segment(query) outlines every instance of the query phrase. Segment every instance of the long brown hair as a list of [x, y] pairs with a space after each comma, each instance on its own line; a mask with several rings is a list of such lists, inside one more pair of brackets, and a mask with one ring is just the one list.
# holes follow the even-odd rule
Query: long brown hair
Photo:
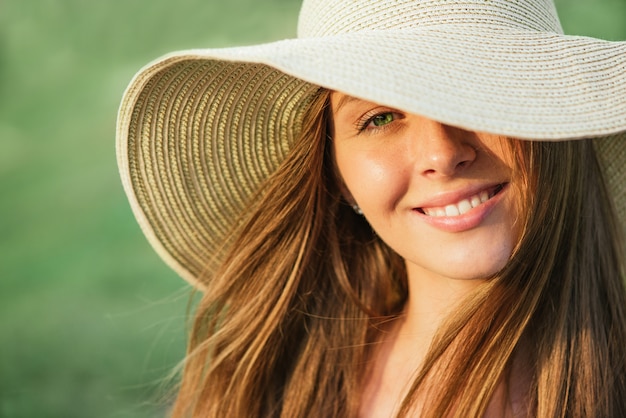
[[[305, 116], [300, 137], [289, 156], [250, 203], [250, 211], [239, 221], [235, 239], [219, 270], [212, 277], [198, 306], [179, 392], [173, 413], [174, 417], [351, 417], [357, 414], [363, 382], [379, 322], [399, 314], [407, 296], [406, 273], [403, 260], [386, 246], [342, 198], [326, 131], [328, 124], [328, 92], [321, 89]], [[399, 415], [410, 415], [413, 398], [435, 369], [438, 389], [423, 411], [426, 416], [482, 416], [497, 384], [508, 371], [515, 351], [523, 339], [529, 342], [533, 376], [528, 398], [530, 414], [542, 417], [626, 416], [626, 369], [624, 349], [626, 338], [626, 300], [622, 279], [621, 250], [615, 218], [590, 141], [552, 143], [516, 141], [520, 178], [530, 184], [522, 202], [527, 209], [521, 241], [506, 268], [472, 295], [472, 299], [451, 317], [435, 342]]]
[[[525, 407], [528, 415], [540, 417], [609, 417], [626, 416], [626, 295], [624, 287], [623, 246], [618, 224], [593, 147], [592, 140], [558, 142], [513, 141], [521, 177], [527, 179], [522, 204], [527, 208], [521, 240], [511, 260], [501, 272], [476, 292], [443, 329], [413, 386], [414, 394], [442, 358], [448, 363], [438, 368], [437, 382], [447, 389], [433, 392], [425, 416], [481, 417], [500, 379], [509, 372], [513, 356], [523, 340], [527, 351], [527, 366], [531, 368], [531, 380]], [[401, 414], [408, 414], [412, 403], [409, 396], [403, 405]], [[453, 354], [445, 352], [450, 346], [456, 348]]]

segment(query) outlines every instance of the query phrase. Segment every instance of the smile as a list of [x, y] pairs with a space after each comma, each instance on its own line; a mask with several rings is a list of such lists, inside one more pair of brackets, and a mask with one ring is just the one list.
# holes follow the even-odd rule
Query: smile
[[483, 191], [454, 203], [439, 207], [417, 208], [418, 211], [430, 217], [453, 217], [462, 215], [474, 208], [479, 206], [488, 201], [499, 193], [507, 183], [503, 183]]

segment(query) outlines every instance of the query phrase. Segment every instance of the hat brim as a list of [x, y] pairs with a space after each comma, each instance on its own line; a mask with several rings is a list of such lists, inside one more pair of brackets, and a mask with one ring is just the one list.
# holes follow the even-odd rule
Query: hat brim
[[456, 25], [448, 28], [421, 28], [350, 33], [320, 38], [295, 39], [255, 46], [216, 50], [182, 51], [169, 57], [177, 57], [262, 63], [305, 81], [379, 103], [392, 106], [471, 130], [491, 132], [524, 139], [543, 140], [558, 140], [608, 135], [626, 129], [626, 42], [611, 42], [590, 38], [513, 29], [489, 31], [483, 27]]
[[233, 220], [243, 211], [252, 193], [283, 159], [295, 139], [308, 98], [321, 86], [474, 131], [483, 131], [529, 140], [562, 140], [595, 137], [613, 137], [602, 141], [601, 152], [622, 220], [626, 206], [624, 192], [626, 147], [620, 133], [626, 131], [626, 43], [512, 29], [490, 31], [469, 25], [447, 27], [357, 32], [319, 38], [294, 39], [247, 47], [182, 51], [163, 57], [141, 70], [129, 85], [120, 108], [118, 123], [118, 158], [124, 184], [135, 214], [150, 242], [171, 267], [189, 281], [201, 287], [198, 277], [218, 264]]

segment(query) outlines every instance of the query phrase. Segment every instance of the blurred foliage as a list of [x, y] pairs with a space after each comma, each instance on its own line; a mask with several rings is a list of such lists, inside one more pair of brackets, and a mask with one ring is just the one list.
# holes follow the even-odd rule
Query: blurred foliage
[[607, 40], [617, 41], [626, 40], [626, 0], [554, 0], [561, 20], [565, 34], [589, 36]]
[[75, 0], [3, 1], [0, 5], [0, 256], [0, 417], [163, 417], [162, 390], [165, 379], [184, 355], [187, 307], [191, 291], [175, 274], [165, 267], [147, 244], [130, 212], [117, 173], [114, 142], [116, 110], [125, 85], [142, 65], [169, 50], [259, 42], [293, 35], [299, 2], [284, 0], [264, 0], [261, 8], [252, 0], [207, 1], [193, 0], [111, 0], [102, 2]]
[[[123, 90], [138, 67], [170, 50], [255, 43], [293, 36], [300, 0], [177, 0], [112, 0], [99, 2], [76, 0], [3, 1], [0, 5], [0, 227], [0, 417], [145, 417], [164, 416], [163, 387], [169, 374], [184, 355], [187, 311], [191, 290], [157, 258], [139, 231], [123, 194], [117, 173], [114, 140], [116, 110]], [[566, 33], [593, 36], [614, 40], [626, 39], [626, 0], [557, 0]]]

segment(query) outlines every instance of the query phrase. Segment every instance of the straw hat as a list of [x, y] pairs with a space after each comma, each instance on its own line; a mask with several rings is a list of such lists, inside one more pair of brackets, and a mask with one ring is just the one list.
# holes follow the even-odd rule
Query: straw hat
[[554, 6], [550, 0], [305, 0], [299, 17], [298, 38], [248, 47], [179, 51], [161, 58], [140, 70], [124, 93], [117, 124], [117, 152], [122, 181], [136, 217], [151, 244], [165, 261], [185, 279], [202, 288], [199, 275], [214, 268], [232, 223], [251, 195], [284, 158], [299, 132], [303, 113], [313, 93], [321, 86], [464, 128], [533, 140], [560, 140], [596, 137], [603, 163], [622, 223], [626, 224], [626, 60], [626, 43], [563, 35]]

